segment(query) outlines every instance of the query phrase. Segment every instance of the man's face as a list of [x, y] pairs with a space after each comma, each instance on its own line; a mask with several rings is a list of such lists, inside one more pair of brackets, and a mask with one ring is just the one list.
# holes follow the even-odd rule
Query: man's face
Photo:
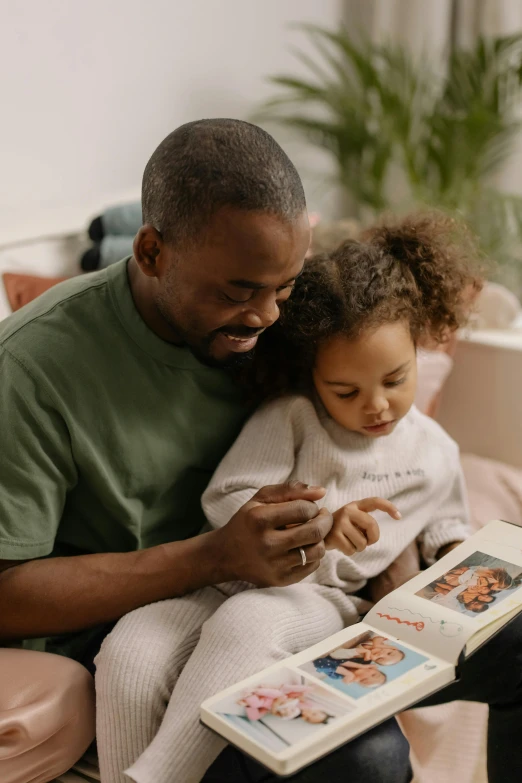
[[158, 275], [154, 304], [164, 320], [200, 360], [213, 365], [226, 365], [252, 351], [261, 332], [275, 322], [279, 316], [279, 305], [289, 297], [296, 277], [300, 274], [310, 240], [310, 230], [306, 212], [291, 223], [269, 214], [225, 209], [216, 214], [201, 239], [183, 250], [162, 243], [157, 260]]
[[471, 611], [475, 613], [480, 613], [484, 612], [488, 607], [489, 609], [488, 602], [483, 601], [477, 599], [470, 602], [470, 603], [466, 604], [466, 608]]

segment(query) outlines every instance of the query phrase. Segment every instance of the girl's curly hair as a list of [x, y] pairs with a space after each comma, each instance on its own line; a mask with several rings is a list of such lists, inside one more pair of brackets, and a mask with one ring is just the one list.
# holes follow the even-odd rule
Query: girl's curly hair
[[280, 320], [260, 338], [250, 374], [250, 385], [264, 396], [274, 396], [302, 390], [308, 385], [318, 346], [336, 334], [352, 339], [358, 337], [363, 331], [401, 320], [408, 322], [414, 343], [427, 339], [441, 343], [467, 321], [473, 300], [483, 285], [477, 263], [478, 254], [470, 233], [455, 220], [439, 212], [412, 214], [398, 221], [385, 221], [366, 231], [360, 241], [348, 240], [330, 254], [314, 256], [307, 262], [290, 298], [283, 306]]

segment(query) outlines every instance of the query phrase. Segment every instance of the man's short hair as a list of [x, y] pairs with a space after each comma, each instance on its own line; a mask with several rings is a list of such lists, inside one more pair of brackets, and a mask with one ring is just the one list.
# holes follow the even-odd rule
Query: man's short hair
[[154, 226], [166, 242], [181, 242], [193, 240], [207, 225], [216, 212], [224, 206], [246, 211], [263, 211], [293, 222], [306, 208], [304, 191], [298, 172], [284, 151], [266, 131], [247, 122], [231, 119], [206, 119], [185, 124], [174, 131], [162, 141], [151, 157], [145, 169], [142, 186], [143, 221]]

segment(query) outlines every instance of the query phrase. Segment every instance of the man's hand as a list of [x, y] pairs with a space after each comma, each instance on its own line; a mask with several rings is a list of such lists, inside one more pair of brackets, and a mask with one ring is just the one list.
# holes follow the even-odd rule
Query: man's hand
[[[286, 585], [299, 581], [316, 569], [325, 551], [324, 539], [333, 524], [331, 516], [327, 510], [319, 511], [315, 502], [324, 496], [325, 489], [296, 484], [264, 488], [232, 518], [225, 527], [181, 541], [175, 541], [135, 552], [98, 554], [38, 559], [26, 563], [0, 561], [0, 645], [13, 640], [59, 635], [74, 632], [114, 621], [141, 606], [186, 594], [207, 586], [235, 579], [249, 581], [259, 586]], [[306, 554], [307, 564], [303, 567], [300, 551], [301, 546]]]
[[378, 524], [369, 512], [380, 510], [388, 514], [394, 519], [400, 520], [401, 516], [397, 508], [389, 501], [382, 498], [375, 497], [352, 502], [344, 506], [333, 514], [333, 526], [325, 541], [327, 549], [337, 549], [349, 556], [357, 552], [362, 552], [367, 547], [377, 542], [380, 534]]
[[[234, 515], [228, 524], [213, 532], [214, 539], [213, 543], [214, 555], [224, 576], [222, 581], [241, 580], [250, 582], [260, 587], [271, 586], [283, 586], [298, 582], [316, 570], [325, 552], [324, 540], [332, 526], [332, 515], [325, 509], [319, 510], [315, 502], [324, 496], [325, 490], [320, 487], [310, 487], [299, 482], [292, 482], [288, 484], [264, 487]], [[306, 565], [302, 566], [301, 547], [306, 555]]]

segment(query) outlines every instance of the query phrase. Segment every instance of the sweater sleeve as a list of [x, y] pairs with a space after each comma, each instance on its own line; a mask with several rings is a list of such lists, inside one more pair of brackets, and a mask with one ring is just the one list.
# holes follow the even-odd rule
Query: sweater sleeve
[[453, 457], [450, 461], [452, 478], [447, 496], [443, 499], [436, 513], [424, 529], [419, 539], [421, 555], [428, 565], [432, 565], [435, 561], [437, 552], [443, 547], [449, 544], [467, 539], [471, 533], [469, 522], [469, 513], [463, 471], [460, 463], [458, 447], [452, 441]]
[[294, 397], [275, 401], [261, 408], [249, 419], [232, 447], [221, 462], [202, 497], [202, 506], [208, 520], [213, 527], [223, 527], [237, 511], [261, 488], [268, 485], [284, 483], [291, 477], [295, 462], [295, 452], [300, 440], [299, 413], [300, 401]]

